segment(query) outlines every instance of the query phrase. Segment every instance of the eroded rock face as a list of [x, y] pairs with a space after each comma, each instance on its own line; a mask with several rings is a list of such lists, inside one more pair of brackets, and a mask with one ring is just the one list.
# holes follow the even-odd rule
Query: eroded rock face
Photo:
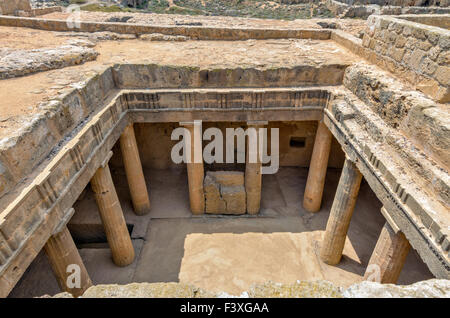
[[[300, 281], [290, 284], [284, 284], [268, 282], [251, 287], [249, 291], [244, 292], [237, 297], [249, 298], [359, 298], [450, 298], [450, 280], [431, 279], [410, 285], [402, 286], [390, 284], [382, 284], [366, 281], [352, 285], [347, 290], [333, 285], [331, 282], [319, 280], [315, 281]], [[84, 294], [82, 298], [180, 298], [228, 297], [233, 296], [222, 292], [214, 293], [188, 285], [177, 283], [134, 283], [126, 285], [99, 285], [90, 287]], [[69, 293], [59, 293], [52, 298], [64, 298], [71, 297]], [[51, 297], [47, 295], [42, 297]]]
[[382, 284], [366, 281], [353, 285], [343, 292], [343, 296], [347, 298], [450, 298], [450, 280], [430, 279], [432, 280], [423, 281], [410, 285], [402, 286], [390, 284]]
[[176, 283], [133, 283], [126, 285], [99, 285], [91, 287], [84, 293], [83, 298], [164, 298], [168, 297], [173, 298], [195, 298], [214, 297], [214, 294], [205, 291], [198, 288], [187, 285]]
[[246, 194], [244, 184], [244, 173], [236, 171], [208, 171], [204, 180], [205, 204], [205, 212], [213, 214], [246, 214]]

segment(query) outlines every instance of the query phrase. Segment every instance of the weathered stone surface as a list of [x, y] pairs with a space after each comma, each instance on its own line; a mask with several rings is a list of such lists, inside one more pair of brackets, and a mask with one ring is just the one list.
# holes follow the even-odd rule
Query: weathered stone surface
[[65, 37], [67, 37], [86, 38], [94, 42], [114, 40], [129, 40], [136, 39], [136, 35], [134, 34], [124, 34], [112, 32], [105, 31], [103, 32], [91, 32], [93, 33], [87, 32], [61, 32], [55, 35]]
[[[376, 54], [376, 58], [368, 56], [370, 60], [380, 64], [386, 69], [403, 77], [416, 86], [416, 88], [440, 102], [448, 102], [450, 97], [449, 91], [449, 74], [446, 64], [434, 63], [439, 53], [448, 49], [449, 35], [447, 30], [449, 21], [448, 16], [436, 17], [429, 15], [393, 17], [385, 17], [373, 15], [368, 20], [367, 27], [362, 45]], [[407, 71], [413, 76], [405, 75]], [[402, 48], [401, 51], [393, 47]]]
[[235, 171], [211, 171], [206, 174], [213, 178], [219, 183], [224, 186], [240, 186], [244, 184], [244, 174], [243, 172]]
[[144, 34], [139, 37], [139, 39], [146, 41], [186, 41], [190, 39], [188, 36], [174, 35], [168, 35], [157, 33], [152, 33], [150, 34]]
[[244, 173], [235, 171], [208, 171], [204, 180], [205, 204], [205, 212], [215, 214], [246, 214], [246, 194], [244, 184]]
[[245, 189], [243, 185], [239, 186], [221, 186], [221, 193], [223, 198], [226, 203], [226, 214], [246, 214], [246, 194]]
[[194, 298], [213, 297], [213, 294], [192, 286], [175, 283], [133, 283], [126, 285], [98, 285], [88, 289], [82, 296], [84, 298], [164, 298], [168, 297], [173, 298]]
[[343, 296], [347, 298], [450, 298], [450, 280], [444, 280], [433, 279], [425, 281], [419, 282], [414, 284], [405, 286], [401, 286], [390, 284], [381, 284], [367, 281], [352, 285], [348, 289], [343, 292]]
[[[444, 280], [433, 279], [404, 286], [388, 284], [381, 284], [367, 281], [351, 285], [349, 288], [345, 289], [338, 287], [327, 281], [322, 280], [312, 281], [300, 281], [290, 284], [283, 284], [271, 282], [256, 285], [240, 295], [233, 295], [243, 298], [364, 298], [450, 298], [450, 280]], [[179, 283], [134, 283], [126, 285], [98, 285], [90, 287], [81, 298], [184, 298], [227, 297], [234, 296], [221, 292], [215, 293], [191, 286]], [[67, 293], [58, 293], [51, 298], [68, 298], [73, 297]], [[48, 298], [48, 295], [44, 295], [43, 298]]]
[[53, 296], [48, 295], [44, 295], [39, 298], [73, 298], [72, 294], [71, 294], [67, 292], [61, 292], [63, 293], [59, 293]]
[[205, 209], [206, 213], [220, 214], [226, 211], [226, 202], [222, 199], [220, 191], [220, 186], [210, 175], [206, 175], [204, 182], [205, 202]]

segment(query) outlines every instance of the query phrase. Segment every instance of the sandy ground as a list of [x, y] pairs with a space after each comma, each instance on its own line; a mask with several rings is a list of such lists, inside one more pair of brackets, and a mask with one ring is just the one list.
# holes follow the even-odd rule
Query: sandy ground
[[[35, 113], [39, 112], [39, 104], [54, 98], [64, 91], [107, 67], [116, 63], [152, 63], [172, 65], [187, 65], [208, 68], [235, 67], [252, 67], [263, 68], [302, 65], [319, 65], [324, 63], [335, 64], [349, 64], [360, 59], [344, 48], [331, 41], [305, 40], [262, 40], [234, 41], [203, 41], [165, 42], [136, 40], [107, 41], [99, 42], [94, 49], [100, 53], [96, 60], [80, 65], [38, 73], [22, 77], [0, 80], [0, 137], [10, 134], [16, 130]], [[63, 33], [49, 32], [23, 28], [0, 27], [0, 34], [9, 34], [9, 40], [0, 39], [0, 46], [20, 49], [33, 47], [37, 45], [41, 47], [54, 47], [76, 38], [67, 36]]]
[[[133, 212], [123, 169], [112, 168], [113, 177], [127, 223], [134, 228], [131, 233], [137, 257], [133, 264], [123, 268], [117, 267], [112, 263], [110, 251], [105, 243], [80, 244], [80, 253], [91, 277], [95, 284], [142, 282], [181, 282], [191, 284], [213, 291], [224, 291], [237, 296], [253, 284], [269, 281], [291, 283], [297, 280], [308, 280], [325, 279], [344, 287], [361, 280], [381, 229], [385, 221], [380, 212], [381, 204], [365, 182], [362, 183], [355, 210], [349, 230], [342, 260], [337, 266], [330, 266], [322, 262], [319, 257], [320, 245], [341, 171], [329, 168], [326, 181], [322, 209], [314, 215], [302, 209], [302, 201], [307, 175], [307, 168], [282, 167], [276, 175], [263, 176], [262, 207], [259, 217], [219, 217], [215, 216], [193, 217], [189, 211], [186, 173], [183, 169], [165, 170], [144, 170], [151, 196], [152, 210], [148, 216], [138, 217]], [[12, 292], [9, 297], [24, 297], [58, 293], [59, 289], [45, 255], [41, 253], [35, 260]], [[83, 199], [74, 205], [76, 213], [68, 225], [76, 241], [88, 237], [92, 240], [104, 241], [101, 223], [92, 192], [88, 191]], [[433, 277], [415, 252], [411, 250], [399, 280], [398, 284], [409, 284]]]

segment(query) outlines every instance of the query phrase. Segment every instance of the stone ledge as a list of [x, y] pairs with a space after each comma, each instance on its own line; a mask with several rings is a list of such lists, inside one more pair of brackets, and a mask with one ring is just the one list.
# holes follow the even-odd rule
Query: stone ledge
[[330, 38], [331, 30], [319, 29], [277, 29], [239, 28], [204, 27], [188, 26], [157, 26], [110, 22], [80, 22], [78, 27], [70, 28], [65, 20], [59, 20], [35, 18], [0, 16], [0, 26], [26, 27], [51, 31], [66, 31], [89, 32], [109, 31], [117, 33], [134, 34], [160, 33], [160, 34], [189, 37], [196, 40], [237, 40], [260, 39], [277, 39], [286, 38], [309, 39], [326, 40]]

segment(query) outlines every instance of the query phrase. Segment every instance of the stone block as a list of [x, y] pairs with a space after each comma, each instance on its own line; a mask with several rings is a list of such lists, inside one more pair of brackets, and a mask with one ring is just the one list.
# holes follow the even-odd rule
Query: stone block
[[437, 64], [427, 57], [425, 57], [421, 65], [419, 70], [423, 73], [428, 74], [426, 75], [431, 75], [435, 72], [438, 67]]
[[246, 214], [246, 194], [244, 184], [244, 173], [236, 171], [208, 171], [204, 180], [205, 206], [206, 213], [215, 214]]
[[437, 63], [440, 65], [450, 65], [450, 51], [444, 51], [440, 52], [439, 50], [440, 53], [438, 57], [437, 58]]
[[409, 67], [413, 68], [412, 69], [412, 70], [417, 71], [419, 68], [425, 55], [426, 55], [425, 52], [419, 49], [415, 49], [417, 50], [414, 50], [411, 56], [409, 63]]
[[437, 70], [436, 71], [435, 76], [436, 78], [439, 82], [440, 83], [446, 86], [449, 86], [450, 84], [450, 67], [446, 66], [439, 66]]
[[394, 45], [398, 48], [400, 48], [404, 47], [407, 41], [407, 38], [405, 36], [401, 35], [397, 36], [397, 37]]
[[246, 195], [245, 188], [242, 184], [241, 186], [225, 186], [221, 188], [221, 193], [223, 198], [226, 203], [226, 214], [246, 214]]
[[404, 54], [405, 53], [405, 49], [392, 48], [392, 49], [390, 53], [391, 57], [398, 62], [401, 62]]
[[226, 204], [222, 197], [220, 191], [220, 185], [216, 182], [214, 178], [209, 175], [207, 175], [204, 180], [205, 205], [206, 213], [219, 214], [223, 213], [226, 209]]

